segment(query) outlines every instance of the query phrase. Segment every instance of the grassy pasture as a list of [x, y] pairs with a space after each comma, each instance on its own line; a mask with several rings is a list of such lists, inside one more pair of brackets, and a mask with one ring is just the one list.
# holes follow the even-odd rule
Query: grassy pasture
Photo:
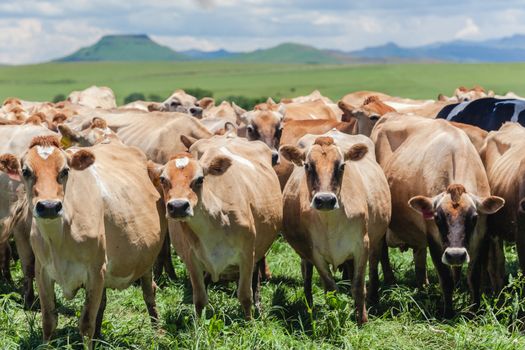
[[138, 62], [99, 62], [95, 63], [51, 63], [35, 65], [0, 67], [0, 101], [12, 95], [29, 100], [50, 100], [57, 94], [67, 94], [72, 90], [85, 88], [93, 84], [109, 86], [114, 90], [120, 103], [132, 92], [167, 96], [176, 88], [200, 88], [213, 91], [216, 98], [232, 95], [242, 95], [250, 97], [272, 96], [277, 98], [301, 95], [317, 89], [334, 100], [349, 92], [357, 90], [378, 90], [392, 95], [416, 98], [435, 98], [439, 92], [450, 95], [457, 86], [478, 84], [499, 92], [513, 91], [525, 96], [525, 86], [523, 82], [525, 63], [501, 64], [455, 64], [343, 65], [287, 65], [228, 62]]
[[[352, 300], [347, 282], [337, 280], [342, 292], [324, 295], [318, 276], [314, 274], [314, 310], [306, 310], [298, 256], [281, 238], [272, 246], [268, 259], [273, 275], [272, 280], [263, 284], [261, 294], [262, 314], [253, 321], [245, 322], [236, 297], [235, 283], [209, 286], [210, 303], [203, 318], [195, 319], [191, 302], [191, 286], [183, 264], [175, 257], [178, 280], [164, 282], [157, 293], [157, 303], [160, 315], [160, 330], [151, 328], [139, 286], [122, 291], [108, 291], [108, 304], [102, 329], [103, 339], [97, 347], [112, 349], [280, 349], [284, 348], [315, 349], [525, 349], [523, 327], [525, 280], [517, 271], [517, 258], [513, 246], [506, 247], [507, 269], [514, 276], [500, 296], [488, 296], [476, 316], [469, 312], [469, 298], [466, 283], [461, 284], [455, 294], [454, 301], [458, 314], [453, 320], [441, 320], [441, 294], [432, 262], [428, 260], [430, 285], [423, 290], [416, 289], [411, 253], [391, 249], [391, 258], [399, 285], [382, 287], [380, 304], [370, 307], [369, 323], [361, 328], [356, 327]], [[51, 100], [55, 95], [94, 84], [110, 86], [116, 93], [120, 103], [131, 91], [166, 96], [174, 89], [199, 87], [213, 91], [216, 97], [231, 95], [260, 96], [290, 96], [303, 94], [317, 88], [334, 100], [352, 90], [377, 90], [396, 95], [418, 98], [433, 98], [440, 92], [450, 94], [456, 86], [480, 84], [500, 92], [511, 90], [524, 96], [525, 86], [522, 82], [525, 64], [494, 64], [465, 65], [445, 64], [337, 66], [279, 65], [224, 63], [76, 63], [72, 64], [50, 64], [14, 67], [0, 67], [0, 100], [8, 96], [16, 96], [30, 100]], [[77, 325], [84, 294], [82, 290], [73, 301], [66, 301], [57, 286], [59, 324], [53, 342], [47, 346], [41, 344], [41, 313], [23, 310], [19, 290], [22, 283], [20, 266], [18, 262], [13, 268], [15, 284], [0, 283], [0, 349], [20, 349], [50, 348], [71, 349], [82, 348]]]

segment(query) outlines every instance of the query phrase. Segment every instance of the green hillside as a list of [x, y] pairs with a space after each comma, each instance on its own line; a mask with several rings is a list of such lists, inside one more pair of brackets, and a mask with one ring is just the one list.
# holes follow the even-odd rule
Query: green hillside
[[160, 45], [152, 40], [146, 35], [109, 35], [103, 37], [96, 43], [88, 47], [82, 48], [72, 54], [57, 60], [63, 62], [92, 61], [172, 61], [189, 59], [186, 56], [176, 52], [168, 47]]
[[263, 49], [252, 52], [240, 54], [230, 58], [237, 61], [250, 62], [279, 63], [316, 64], [336, 64], [345, 62], [342, 59], [330, 53], [310, 46], [291, 43], [286, 43], [267, 49]]

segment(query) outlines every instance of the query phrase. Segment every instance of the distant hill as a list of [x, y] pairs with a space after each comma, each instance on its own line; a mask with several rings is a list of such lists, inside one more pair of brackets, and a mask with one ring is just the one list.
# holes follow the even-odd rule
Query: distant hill
[[307, 45], [292, 43], [284, 43], [270, 48], [257, 50], [250, 52], [232, 52], [222, 49], [215, 51], [190, 50], [177, 52], [168, 47], [159, 44], [143, 35], [111, 35], [102, 37], [98, 42], [91, 46], [83, 48], [70, 55], [56, 60], [61, 62], [84, 61], [165, 61], [222, 60], [258, 63], [320, 64], [371, 63], [400, 62], [431, 62], [440, 61], [463, 62], [512, 62], [525, 61], [525, 35], [514, 35], [510, 37], [480, 41], [471, 41], [459, 40], [416, 47], [403, 47], [391, 42], [382, 45], [349, 52], [337, 50], [323, 50]]
[[510, 37], [475, 42], [471, 41], [458, 40], [444, 43], [439, 43], [412, 48], [402, 47], [394, 43], [389, 43], [375, 47], [371, 47], [345, 54], [351, 57], [379, 59], [397, 58], [407, 60], [432, 60], [462, 62], [508, 62], [525, 61], [525, 35], [515, 35]]
[[192, 58], [176, 52], [170, 48], [159, 44], [150, 39], [147, 35], [141, 34], [139, 35], [113, 35], [103, 36], [99, 41], [92, 45], [78, 50], [72, 54], [57, 60], [63, 62], [88, 61], [169, 61], [188, 60]]
[[246, 53], [242, 53], [231, 58], [239, 61], [246, 62], [282, 63], [293, 63], [316, 64], [336, 64], [343, 63], [349, 59], [339, 57], [329, 51], [321, 50], [311, 46], [292, 43], [284, 43], [268, 49], [262, 49]]

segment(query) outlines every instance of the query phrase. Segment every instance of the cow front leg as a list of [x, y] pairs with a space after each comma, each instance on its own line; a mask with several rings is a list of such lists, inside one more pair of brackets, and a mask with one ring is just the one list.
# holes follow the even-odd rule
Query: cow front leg
[[314, 253], [313, 259], [313, 263], [317, 270], [321, 278], [325, 291], [325, 292], [330, 291], [337, 291], [338, 289], [332, 274], [327, 263], [326, 263], [322, 257]]
[[429, 284], [427, 274], [426, 263], [427, 251], [426, 247], [422, 248], [414, 248], [413, 252], [413, 256], [415, 265], [415, 269], [416, 285], [419, 289]]
[[260, 288], [261, 284], [262, 276], [264, 273], [264, 267], [265, 263], [263, 257], [256, 265], [252, 275], [252, 282], [253, 302], [257, 313], [256, 317], [261, 314], [260, 297]]
[[381, 254], [380, 252], [381, 259], [381, 263], [384, 279], [385, 286], [386, 285], [392, 285], [396, 283], [396, 281], [390, 261], [389, 256], [389, 250], [386, 239], [386, 234], [385, 236], [382, 240], [381, 245]]
[[442, 263], [441, 259], [443, 252], [441, 246], [435, 242], [433, 238], [429, 234], [428, 239], [428, 243], [431, 256], [435, 267], [438, 273], [441, 287], [443, 293], [444, 313], [444, 318], [453, 318], [454, 312], [452, 298], [454, 285], [451, 272], [449, 267]]
[[190, 276], [190, 280], [192, 285], [192, 291], [193, 301], [197, 317], [198, 318], [202, 317], [202, 312], [208, 301], [204, 276], [204, 272], [198, 267], [198, 263], [190, 259], [186, 265]]
[[94, 338], [97, 339], [102, 339], [101, 336], [101, 327], [106, 306], [107, 302], [107, 298], [106, 289], [104, 287], [101, 300], [99, 308], [97, 314], [95, 329]]
[[104, 273], [105, 267], [103, 266], [98, 270], [91, 271], [88, 276], [88, 282], [86, 286], [86, 297], [80, 319], [79, 326], [80, 333], [88, 344], [89, 348], [93, 347], [92, 341], [95, 332], [97, 316], [102, 300], [104, 289]]
[[313, 307], [312, 287], [313, 265], [313, 264], [307, 260], [302, 258], [301, 263], [301, 270], [303, 278], [303, 285], [305, 297], [309, 308]]
[[239, 276], [238, 289], [237, 294], [244, 313], [245, 319], [250, 320], [252, 317], [251, 309], [252, 301], [252, 275], [254, 268], [253, 255], [245, 258], [239, 267]]
[[12, 283], [12, 278], [10, 270], [11, 250], [11, 248], [8, 241], [7, 241], [3, 243], [0, 243], [0, 277], [2, 277], [6, 282], [11, 283]]
[[154, 326], [158, 324], [158, 312], [156, 306], [156, 302], [155, 298], [156, 290], [157, 286], [153, 280], [152, 271], [150, 268], [147, 273], [141, 278], [141, 285], [143, 296], [147, 309], [151, 321]]
[[[354, 278], [352, 282], [352, 295], [355, 301], [355, 305], [356, 317], [358, 325], [362, 325], [368, 321], [365, 298], [366, 300], [366, 294], [365, 275], [368, 259], [369, 261], [369, 244], [368, 237], [366, 234], [362, 245], [361, 250], [354, 252]], [[376, 261], [376, 274], [377, 272], [377, 259]]]
[[50, 339], [57, 326], [58, 318], [56, 311], [54, 287], [54, 283], [37, 259], [35, 266], [35, 275], [39, 294], [42, 317], [43, 338], [44, 342], [48, 342]]
[[381, 256], [382, 250], [381, 241], [375, 247], [371, 247], [369, 253], [369, 289], [368, 298], [371, 304], [375, 304], [379, 302], [379, 261]]

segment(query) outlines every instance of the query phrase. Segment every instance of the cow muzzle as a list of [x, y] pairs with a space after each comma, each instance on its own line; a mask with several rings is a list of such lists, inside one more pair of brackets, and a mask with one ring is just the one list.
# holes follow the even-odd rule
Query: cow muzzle
[[36, 218], [52, 219], [56, 218], [62, 215], [63, 211], [62, 201], [52, 200], [41, 200], [36, 203], [34, 211]]
[[184, 219], [193, 216], [193, 209], [190, 203], [187, 199], [173, 199], [167, 203], [167, 212], [170, 217], [174, 219]]
[[189, 108], [189, 113], [193, 116], [198, 118], [202, 117], [203, 109], [200, 107], [193, 107]]
[[280, 162], [279, 156], [279, 152], [275, 150], [272, 150], [272, 166], [278, 165]]
[[460, 266], [464, 264], [465, 263], [469, 263], [470, 259], [469, 255], [466, 249], [464, 248], [446, 248], [442, 256], [442, 262], [447, 265], [452, 266]]
[[318, 210], [323, 211], [328, 211], [336, 209], [340, 208], [339, 207], [338, 200], [334, 193], [318, 193], [314, 195], [314, 196], [311, 203], [311, 207]]

